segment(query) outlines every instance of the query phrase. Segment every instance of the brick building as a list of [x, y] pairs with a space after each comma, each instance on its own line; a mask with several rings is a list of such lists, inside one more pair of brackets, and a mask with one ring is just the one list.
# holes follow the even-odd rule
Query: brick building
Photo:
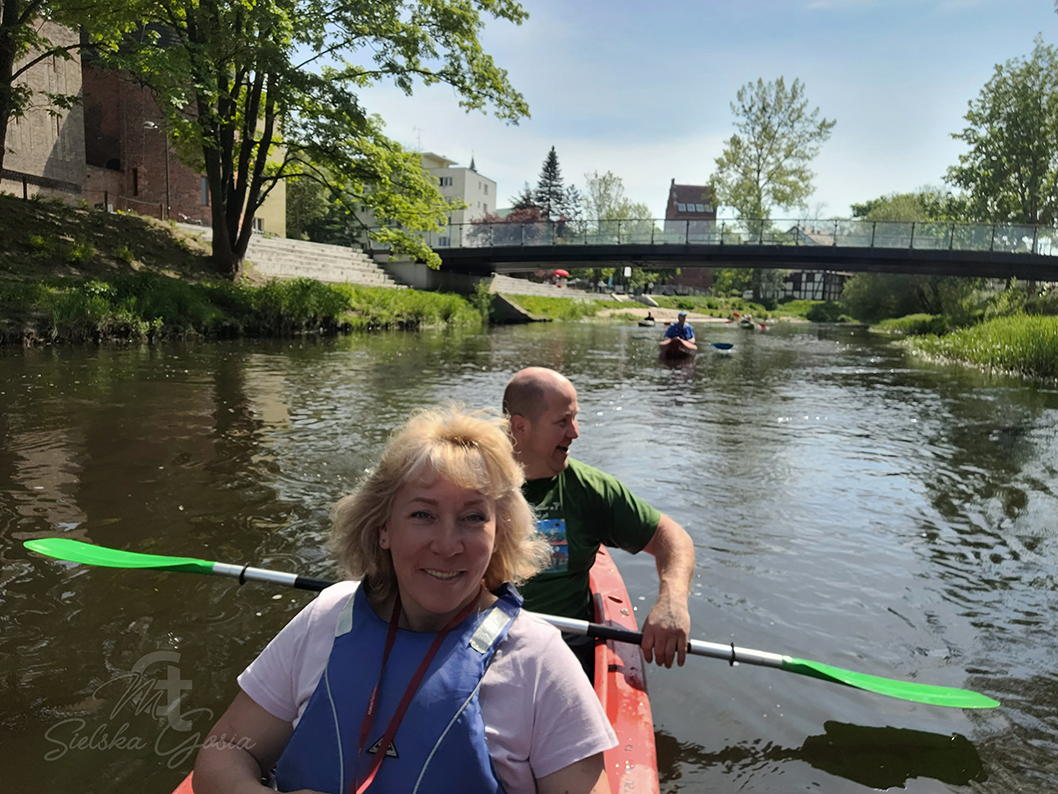
[[[95, 205], [206, 225], [211, 223], [210, 196], [203, 173], [184, 164], [169, 144], [163, 117], [150, 92], [122, 73], [96, 67], [87, 54], [83, 60], [75, 49], [73, 59], [49, 58], [29, 69], [22, 79], [35, 90], [34, 105], [23, 118], [9, 126], [3, 177], [0, 189], [17, 194], [42, 192], [71, 199], [81, 198]], [[285, 183], [279, 181], [255, 216], [256, 229], [285, 237]], [[79, 96], [82, 102], [67, 112], [43, 104], [44, 91]], [[41, 31], [58, 46], [78, 43], [76, 32], [45, 22]]]
[[[678, 185], [672, 178], [666, 209], [664, 228], [667, 237], [678, 238], [690, 243], [711, 243], [716, 233], [716, 201], [710, 185]], [[714, 282], [711, 268], [684, 268], [679, 276], [669, 280], [669, 283], [704, 291], [711, 290]]]

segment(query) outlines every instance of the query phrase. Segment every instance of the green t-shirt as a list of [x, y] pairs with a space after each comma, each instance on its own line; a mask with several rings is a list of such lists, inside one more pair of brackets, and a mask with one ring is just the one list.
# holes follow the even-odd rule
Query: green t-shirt
[[594, 618], [589, 587], [589, 572], [601, 543], [637, 554], [652, 539], [662, 514], [646, 502], [636, 497], [617, 479], [599, 470], [570, 458], [567, 468], [555, 477], [526, 481], [522, 492], [537, 511], [538, 528], [552, 543], [552, 565], [520, 588], [527, 609], [547, 614], [587, 620]]

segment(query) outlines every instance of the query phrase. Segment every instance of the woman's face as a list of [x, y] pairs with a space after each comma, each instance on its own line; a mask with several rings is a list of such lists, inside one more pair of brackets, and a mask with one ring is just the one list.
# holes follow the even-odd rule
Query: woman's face
[[380, 542], [390, 551], [404, 612], [410, 628], [417, 631], [436, 631], [441, 629], [465, 606], [476, 599], [495, 545], [496, 517], [495, 500], [478, 491], [459, 487], [440, 477], [435, 477], [431, 485], [419, 480], [407, 481], [397, 492], [388, 521], [380, 533]]

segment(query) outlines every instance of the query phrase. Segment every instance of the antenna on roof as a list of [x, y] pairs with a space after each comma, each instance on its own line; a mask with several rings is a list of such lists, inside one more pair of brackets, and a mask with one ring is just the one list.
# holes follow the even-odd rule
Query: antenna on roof
[[421, 153], [422, 147], [421, 140], [421, 136], [422, 128], [416, 127], [411, 128], [417, 135], [417, 148]]

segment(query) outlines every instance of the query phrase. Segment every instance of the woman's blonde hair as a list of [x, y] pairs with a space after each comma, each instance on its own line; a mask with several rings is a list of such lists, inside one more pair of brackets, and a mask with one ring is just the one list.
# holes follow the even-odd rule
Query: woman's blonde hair
[[453, 406], [420, 411], [392, 434], [376, 467], [363, 478], [353, 493], [340, 500], [332, 510], [332, 527], [328, 547], [348, 577], [362, 580], [373, 595], [384, 599], [395, 590], [396, 580], [390, 552], [380, 547], [379, 536], [390, 516], [397, 491], [405, 483], [424, 476], [430, 483], [438, 476], [459, 487], [477, 490], [496, 501], [496, 536], [494, 550], [484, 576], [484, 585], [492, 591], [507, 581], [518, 585], [542, 570], [550, 560], [550, 546], [536, 534], [534, 513], [521, 492], [525, 473], [514, 458], [506, 419]]

